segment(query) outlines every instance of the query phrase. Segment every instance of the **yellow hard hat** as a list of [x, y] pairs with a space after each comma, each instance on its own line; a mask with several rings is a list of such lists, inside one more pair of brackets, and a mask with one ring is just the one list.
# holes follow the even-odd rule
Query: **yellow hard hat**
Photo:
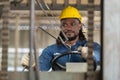
[[78, 18], [82, 23], [82, 17], [78, 10], [79, 9], [74, 8], [76, 7], [69, 6], [64, 9], [63, 10], [60, 15], [59, 18], [60, 20], [66, 18]]

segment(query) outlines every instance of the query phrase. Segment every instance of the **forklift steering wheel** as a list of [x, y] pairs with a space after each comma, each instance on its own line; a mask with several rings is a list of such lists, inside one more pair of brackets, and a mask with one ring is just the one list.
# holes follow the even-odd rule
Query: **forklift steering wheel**
[[52, 61], [51, 66], [52, 66], [52, 70], [55, 71], [55, 66], [56, 66], [62, 70], [65, 71], [66, 69], [66, 67], [58, 63], [57, 62], [58, 59], [66, 55], [74, 54], [78, 54], [81, 55], [81, 53], [77, 51], [69, 51], [71, 52], [66, 52], [55, 57]]

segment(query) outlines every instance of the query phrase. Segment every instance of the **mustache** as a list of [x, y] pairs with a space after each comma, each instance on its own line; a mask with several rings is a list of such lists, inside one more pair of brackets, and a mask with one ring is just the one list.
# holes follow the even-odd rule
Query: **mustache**
[[74, 31], [70, 30], [66, 30], [65, 33], [72, 32], [74, 33]]

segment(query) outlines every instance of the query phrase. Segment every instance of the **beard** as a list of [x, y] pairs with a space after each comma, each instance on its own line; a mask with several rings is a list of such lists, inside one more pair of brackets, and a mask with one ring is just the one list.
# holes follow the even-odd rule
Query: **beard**
[[[65, 33], [68, 39], [68, 41], [72, 41], [76, 39], [78, 37], [77, 33], [76, 35], [74, 31], [70, 31], [70, 30], [66, 32]], [[71, 37], [71, 33], [75, 35], [73, 35]], [[70, 33], [69, 34], [69, 32], [70, 32]]]
[[77, 35], [76, 35], [72, 37], [68, 37], [68, 41], [72, 41], [76, 39], [77, 37]]

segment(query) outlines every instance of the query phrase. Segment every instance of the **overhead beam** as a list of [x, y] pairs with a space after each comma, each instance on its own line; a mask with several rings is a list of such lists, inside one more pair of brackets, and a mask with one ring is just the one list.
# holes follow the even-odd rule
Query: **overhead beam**
[[[10, 4], [12, 5], [10, 6], [11, 10], [29, 10], [30, 9], [30, 5], [27, 5], [23, 3], [22, 4], [18, 4], [15, 6], [14, 4]], [[53, 5], [49, 4], [48, 5], [51, 10], [63, 10], [61, 9], [65, 8], [66, 5], [62, 4], [55, 4], [57, 5], [53, 4], [56, 6], [52, 6], [54, 5], [52, 4]], [[77, 3], [77, 5], [75, 4], [70, 4], [70, 5], [75, 7], [79, 9], [80, 10], [84, 10], [82, 11], [87, 10], [88, 10], [88, 8], [87, 4], [80, 4], [79, 7]], [[96, 5], [95, 3], [94, 8], [95, 11], [100, 11], [100, 5]], [[36, 10], [41, 10], [41, 7], [40, 9], [39, 5], [36, 4], [35, 7]], [[44, 4], [43, 7], [46, 11], [47, 9], [45, 5]]]

